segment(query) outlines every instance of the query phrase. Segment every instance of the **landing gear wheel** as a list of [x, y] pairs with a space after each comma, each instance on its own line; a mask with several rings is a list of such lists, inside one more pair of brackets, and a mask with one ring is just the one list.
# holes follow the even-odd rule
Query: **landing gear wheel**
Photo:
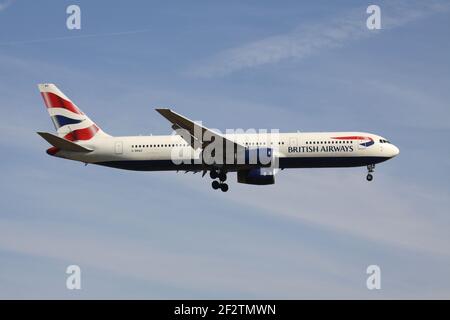
[[367, 181], [372, 181], [373, 179], [373, 175], [370, 173], [373, 173], [375, 168], [375, 164], [370, 164], [372, 165], [367, 165], [367, 167], [368, 173], [366, 177]]
[[221, 185], [218, 181], [214, 180], [212, 183], [212, 188], [215, 190], [219, 189], [220, 187], [221, 189]]
[[[211, 171], [210, 169], [210, 176], [214, 181], [212, 183], [212, 187], [214, 190], [221, 189], [221, 191], [226, 192], [228, 191], [228, 185], [223, 182], [227, 180], [227, 175], [225, 171], [223, 170], [216, 170], [212, 169]], [[215, 179], [219, 178], [216, 181]]]
[[226, 181], [227, 177], [226, 173], [224, 172], [220, 172], [218, 175], [220, 181], [222, 182]]
[[224, 183], [220, 185], [221, 191], [223, 192], [227, 192], [229, 188], [227, 184], [225, 183]]
[[218, 177], [218, 173], [214, 170], [212, 170], [211, 169], [210, 174], [211, 179], [216, 179]]

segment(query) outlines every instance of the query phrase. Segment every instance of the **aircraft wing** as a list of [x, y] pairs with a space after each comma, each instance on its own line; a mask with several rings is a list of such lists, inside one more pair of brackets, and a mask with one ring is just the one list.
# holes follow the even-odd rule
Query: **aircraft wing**
[[190, 137], [186, 137], [186, 134], [180, 134], [184, 140], [188, 143], [195, 149], [201, 148], [205, 148], [210, 143], [219, 139], [223, 139], [223, 145], [229, 144], [234, 146], [235, 148], [238, 147], [243, 148], [245, 147], [232, 141], [228, 139], [223, 135], [211, 130], [206, 127], [199, 124], [175, 112], [170, 109], [159, 108], [155, 110], [172, 123], [172, 128], [176, 131], [180, 129], [184, 129], [188, 132]]

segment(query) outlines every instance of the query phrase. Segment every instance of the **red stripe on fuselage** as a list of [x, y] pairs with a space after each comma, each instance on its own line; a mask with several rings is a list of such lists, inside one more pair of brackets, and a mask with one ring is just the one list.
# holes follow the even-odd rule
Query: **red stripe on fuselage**
[[371, 140], [373, 139], [369, 137], [359, 136], [346, 136], [342, 137], [332, 137], [332, 139], [347, 140]]
[[59, 96], [53, 93], [49, 92], [41, 92], [41, 94], [44, 100], [47, 107], [48, 108], [63, 108], [74, 113], [82, 115], [83, 113], [71, 102], [62, 98]]
[[89, 140], [99, 131], [99, 128], [94, 124], [91, 126], [86, 128], [75, 130], [71, 132], [64, 136], [64, 139], [66, 139], [70, 141]]

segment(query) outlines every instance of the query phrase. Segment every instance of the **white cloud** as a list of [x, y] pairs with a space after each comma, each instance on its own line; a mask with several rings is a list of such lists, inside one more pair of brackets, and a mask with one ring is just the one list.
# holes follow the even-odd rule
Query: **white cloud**
[[[358, 237], [366, 241], [436, 256], [450, 257], [450, 236], [447, 231], [450, 226], [450, 220], [445, 211], [450, 205], [448, 192], [432, 190], [422, 186], [412, 186], [382, 173], [383, 165], [379, 165], [373, 183], [366, 183], [364, 168], [295, 170], [281, 171], [276, 177], [276, 185], [263, 187], [243, 185], [232, 183], [229, 197], [231, 201], [254, 208], [261, 212], [281, 218], [285, 218], [301, 224], [308, 224], [335, 232]], [[200, 189], [195, 182], [180, 176], [180, 181]], [[401, 161], [399, 158], [390, 161]], [[230, 180], [236, 179], [231, 175]]]
[[[329, 22], [322, 22], [307, 26], [301, 25], [290, 32], [269, 37], [226, 50], [190, 69], [188, 73], [195, 76], [205, 77], [222, 76], [242, 69], [256, 67], [266, 64], [275, 63], [288, 58], [302, 59], [324, 49], [342, 46], [350, 41], [368, 37], [380, 33], [379, 31], [371, 31], [367, 29], [365, 24], [367, 17], [364, 8], [359, 8], [342, 17], [333, 19]], [[438, 0], [424, 2], [398, 1], [382, 5], [382, 29], [389, 29], [396, 28], [434, 13], [446, 11], [450, 8], [450, 4]]]
[[[16, 222], [2, 219], [0, 225], [0, 249], [15, 253], [60, 260], [69, 264], [75, 263], [87, 269], [93, 268], [144, 281], [152, 281], [179, 288], [217, 292], [234, 292], [233, 296], [277, 297], [292, 297], [301, 296], [304, 291], [308, 296], [325, 295], [321, 288], [327, 287], [327, 295], [351, 295], [354, 289], [340, 287], [338, 283], [325, 282], [319, 273], [312, 274], [305, 272], [294, 280], [291, 274], [280, 274], [273, 276], [271, 269], [261, 266], [249, 273], [253, 263], [252, 259], [263, 259], [267, 261], [267, 252], [271, 253], [271, 259], [291, 262], [297, 265], [298, 261], [292, 261], [290, 252], [294, 251], [305, 259], [298, 271], [314, 267], [316, 271], [334, 274], [336, 266], [344, 271], [344, 266], [305, 247], [295, 246], [295, 248], [286, 247], [280, 252], [277, 247], [244, 246], [245, 259], [232, 259], [228, 256], [223, 257], [215, 253], [172, 252], [163, 248], [162, 244], [154, 245], [118, 234], [113, 235], [86, 227], [78, 227], [74, 225], [51, 223]], [[233, 248], [240, 246], [231, 239], [226, 243]], [[345, 265], [346, 270], [357, 272], [351, 266]], [[235, 255], [240, 252], [235, 250]]]
[[264, 189], [259, 201], [252, 201], [245, 189], [238, 193], [238, 199], [262, 210], [266, 210], [298, 220], [319, 225], [340, 232], [352, 234], [362, 238], [390, 245], [399, 246], [405, 249], [439, 255], [450, 256], [450, 237], [447, 232], [450, 222], [441, 208], [448, 207], [448, 195], [406, 185], [386, 176], [376, 177], [375, 183], [367, 183], [364, 179], [364, 173], [362, 169], [355, 183], [355, 174], [330, 172], [325, 170], [321, 172], [300, 172], [295, 175], [279, 175], [279, 180], [285, 180], [281, 189], [278, 185], [276, 194]]
[[15, 0], [7, 0], [0, 3], [0, 11], [6, 10], [7, 8], [13, 4]]

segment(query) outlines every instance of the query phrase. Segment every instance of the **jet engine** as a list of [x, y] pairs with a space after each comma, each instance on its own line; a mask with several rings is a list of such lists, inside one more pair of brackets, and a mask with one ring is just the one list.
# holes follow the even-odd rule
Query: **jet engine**
[[238, 183], [257, 185], [265, 185], [274, 184], [275, 182], [274, 176], [274, 172], [272, 168], [252, 168], [254, 169], [242, 170], [237, 171], [237, 177]]

